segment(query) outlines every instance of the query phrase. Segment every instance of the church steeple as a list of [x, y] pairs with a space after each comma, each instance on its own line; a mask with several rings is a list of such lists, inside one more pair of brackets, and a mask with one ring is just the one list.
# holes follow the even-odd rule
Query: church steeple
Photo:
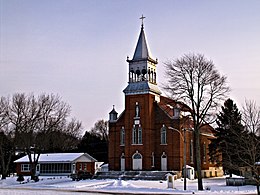
[[158, 63], [157, 60], [152, 59], [149, 47], [147, 43], [145, 34], [144, 30], [144, 26], [143, 21], [145, 17], [142, 15], [143, 16], [139, 19], [142, 19], [141, 29], [138, 40], [135, 51], [133, 57], [133, 59], [131, 60], [128, 59], [127, 61], [129, 62], [143, 60], [147, 60], [151, 61], [156, 64]]
[[124, 91], [125, 95], [132, 94], [138, 94], [151, 93], [151, 92], [159, 95], [161, 93], [157, 86], [156, 77], [157, 79], [156, 70], [156, 64], [158, 64], [157, 58], [155, 61], [151, 56], [151, 54], [147, 43], [145, 34], [143, 20], [145, 18], [142, 14], [141, 20], [142, 19], [141, 29], [135, 50], [132, 60], [129, 60], [129, 57], [127, 57], [127, 61], [129, 64], [129, 84], [125, 90]]
[[144, 31], [143, 24], [142, 25], [141, 30], [137, 44], [134, 54], [132, 61], [133, 60], [147, 59], [150, 58], [150, 54], [148, 46], [146, 40]]

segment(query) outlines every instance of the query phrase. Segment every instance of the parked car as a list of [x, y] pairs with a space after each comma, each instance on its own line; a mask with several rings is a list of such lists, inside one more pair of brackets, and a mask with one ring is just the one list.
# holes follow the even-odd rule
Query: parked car
[[70, 175], [70, 176], [74, 182], [76, 179], [76, 181], [88, 179], [92, 178], [93, 176], [90, 172], [86, 171], [78, 171], [77, 173], [73, 174]]

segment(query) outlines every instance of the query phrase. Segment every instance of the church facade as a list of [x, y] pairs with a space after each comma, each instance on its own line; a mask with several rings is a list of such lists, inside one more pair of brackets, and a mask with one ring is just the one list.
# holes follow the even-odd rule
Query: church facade
[[[125, 109], [119, 116], [114, 107], [109, 114], [109, 170], [120, 171], [133, 171], [137, 170], [150, 171], [154, 170], [163, 171], [175, 171], [180, 173], [184, 164], [184, 135], [186, 139], [186, 161], [188, 166], [195, 167], [195, 153], [194, 136], [191, 119], [187, 115], [191, 110], [188, 106], [181, 102], [162, 96], [157, 84], [157, 74], [156, 67], [158, 63], [158, 59], [153, 59], [150, 53], [145, 34], [143, 25], [142, 23], [140, 33], [134, 54], [132, 59], [127, 58], [129, 69], [128, 76], [129, 80], [127, 86], [123, 91], [125, 95]], [[201, 131], [201, 149], [202, 175], [206, 177], [222, 175], [222, 167], [217, 167], [216, 163], [210, 161], [208, 154], [208, 145], [210, 142], [208, 138], [213, 138], [214, 129], [210, 125], [205, 125]]]

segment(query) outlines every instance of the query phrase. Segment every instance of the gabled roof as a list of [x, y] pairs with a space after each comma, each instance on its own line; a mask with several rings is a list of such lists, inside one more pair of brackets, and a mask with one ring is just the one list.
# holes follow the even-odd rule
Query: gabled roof
[[192, 110], [187, 105], [182, 102], [176, 101], [172, 99], [162, 96], [160, 96], [160, 103], [159, 101], [158, 105], [169, 117], [173, 117], [174, 115], [173, 107], [174, 108], [178, 107], [181, 111], [187, 112], [189, 112]]
[[[39, 158], [39, 162], [73, 162], [77, 160], [79, 158], [84, 157], [88, 160], [93, 162], [94, 161], [98, 161], [87, 153], [50, 153], [48, 154], [41, 154]], [[27, 155], [23, 157], [13, 162], [16, 162], [14, 163], [25, 162], [29, 162], [28, 155]], [[32, 155], [32, 160], [33, 158], [33, 153]]]

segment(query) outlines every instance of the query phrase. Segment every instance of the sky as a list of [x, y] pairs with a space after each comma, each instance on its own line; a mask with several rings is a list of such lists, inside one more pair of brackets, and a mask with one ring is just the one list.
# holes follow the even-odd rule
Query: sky
[[132, 59], [140, 31], [142, 14], [146, 17], [144, 21], [144, 27], [149, 47], [153, 58], [158, 58], [157, 75], [159, 87], [166, 81], [163, 62], [178, 58], [187, 53], [201, 53], [214, 62], [217, 70], [223, 75], [227, 76], [228, 84], [232, 90], [228, 96], [241, 108], [246, 99], [255, 101], [260, 106], [260, 0], [217, 0], [213, 1], [203, 0], [192, 1], [188, 0], [123, 0], [22, 0], [0, 0], [0, 96], [10, 96], [15, 93], [32, 93], [36, 95], [47, 93], [57, 94], [72, 107], [72, 115], [82, 122], [85, 130], [89, 130], [97, 120], [103, 119], [107, 120], [113, 105], [119, 114], [124, 110], [124, 94], [122, 90], [127, 86], [128, 72], [127, 55]]

